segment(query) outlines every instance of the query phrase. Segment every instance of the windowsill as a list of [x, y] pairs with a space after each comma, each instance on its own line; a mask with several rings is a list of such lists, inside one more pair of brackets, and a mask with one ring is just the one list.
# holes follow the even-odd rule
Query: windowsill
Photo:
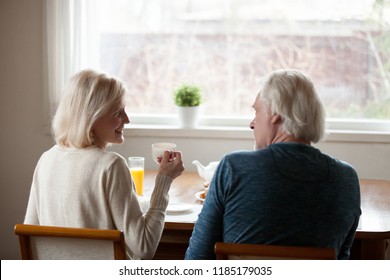
[[[189, 138], [209, 138], [222, 139], [220, 138], [229, 139], [253, 139], [253, 133], [249, 127], [236, 127], [214, 126], [201, 126], [191, 129], [184, 129], [177, 126], [169, 125], [140, 125], [132, 124], [125, 129], [125, 137], [166, 137]], [[340, 130], [332, 129], [327, 131], [327, 137], [321, 142], [349, 142], [372, 143], [390, 143], [390, 132], [357, 130]]]
[[125, 136], [160, 137], [167, 137], [190, 138], [217, 138], [240, 139], [248, 139], [253, 138], [252, 132], [249, 128], [235, 127], [209, 126], [200, 126], [196, 128], [181, 128], [177, 126], [169, 125], [130, 125], [125, 131]]

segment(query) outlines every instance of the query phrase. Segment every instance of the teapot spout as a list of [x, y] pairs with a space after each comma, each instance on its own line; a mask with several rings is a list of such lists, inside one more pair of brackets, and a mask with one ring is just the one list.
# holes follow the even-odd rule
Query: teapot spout
[[195, 165], [196, 165], [198, 173], [200, 177], [204, 178], [204, 172], [205, 168], [198, 160], [194, 160], [192, 163]]

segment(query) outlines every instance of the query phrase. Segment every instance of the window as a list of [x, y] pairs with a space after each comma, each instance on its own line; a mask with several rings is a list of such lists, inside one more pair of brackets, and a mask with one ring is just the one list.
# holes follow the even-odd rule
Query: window
[[100, 0], [100, 64], [102, 69], [120, 77], [125, 81], [129, 89], [128, 103], [131, 114], [173, 114], [172, 90], [183, 82], [195, 83], [203, 88], [205, 96], [204, 115], [209, 117], [250, 118], [252, 113], [250, 107], [255, 97], [260, 77], [277, 68], [298, 68], [308, 73], [312, 78], [325, 104], [328, 118], [377, 120], [388, 121], [390, 116], [390, 1], [357, 0], [352, 3], [348, 0], [256, 0], [148, 0], [118, 1]]

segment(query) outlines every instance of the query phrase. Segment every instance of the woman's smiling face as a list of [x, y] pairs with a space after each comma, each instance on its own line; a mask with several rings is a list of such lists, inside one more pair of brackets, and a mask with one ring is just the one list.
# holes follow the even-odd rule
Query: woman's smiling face
[[97, 146], [104, 149], [111, 143], [120, 144], [124, 142], [123, 131], [124, 125], [130, 123], [129, 119], [125, 111], [125, 103], [123, 102], [119, 105], [115, 106], [109, 110], [97, 120], [94, 124], [92, 128], [92, 132], [94, 136], [94, 141]]

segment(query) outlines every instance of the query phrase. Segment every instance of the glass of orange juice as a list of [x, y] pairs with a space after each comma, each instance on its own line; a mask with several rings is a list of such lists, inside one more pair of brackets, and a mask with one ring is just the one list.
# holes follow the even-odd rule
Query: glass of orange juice
[[137, 195], [141, 196], [143, 195], [143, 191], [144, 171], [144, 157], [130, 157], [128, 158], [130, 173], [135, 186], [135, 188]]

